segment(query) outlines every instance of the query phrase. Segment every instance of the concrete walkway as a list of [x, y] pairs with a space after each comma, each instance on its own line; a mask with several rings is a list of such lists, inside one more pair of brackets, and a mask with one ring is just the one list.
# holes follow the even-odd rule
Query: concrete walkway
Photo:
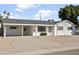
[[33, 55], [38, 54], [42, 54], [49, 53], [53, 52], [51, 53], [56, 52], [68, 50], [79, 49], [79, 36], [62, 36], [48, 37], [39, 37], [25, 36], [23, 38], [19, 36], [15, 36], [17, 37], [8, 37], [6, 38], [0, 37], [0, 54], [33, 54], [31, 55], [35, 54]]

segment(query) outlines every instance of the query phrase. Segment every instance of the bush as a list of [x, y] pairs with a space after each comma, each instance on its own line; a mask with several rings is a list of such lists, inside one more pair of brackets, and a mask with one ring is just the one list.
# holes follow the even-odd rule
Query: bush
[[46, 36], [48, 34], [46, 33], [40, 33], [40, 36]]

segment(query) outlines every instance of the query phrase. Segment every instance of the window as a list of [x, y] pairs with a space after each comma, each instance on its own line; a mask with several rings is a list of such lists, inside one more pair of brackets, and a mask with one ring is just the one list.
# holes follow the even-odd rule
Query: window
[[57, 26], [57, 30], [63, 30], [63, 26]]
[[45, 27], [43, 26], [38, 26], [38, 31], [45, 31]]
[[18, 27], [13, 26], [11, 27], [9, 28], [11, 29], [16, 29]]
[[72, 30], [72, 27], [68, 27], [68, 30]]

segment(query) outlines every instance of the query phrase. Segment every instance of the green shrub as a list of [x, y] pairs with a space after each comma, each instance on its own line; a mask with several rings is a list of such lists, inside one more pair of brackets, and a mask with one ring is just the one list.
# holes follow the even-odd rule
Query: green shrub
[[40, 33], [40, 36], [46, 36], [48, 34], [46, 33]]

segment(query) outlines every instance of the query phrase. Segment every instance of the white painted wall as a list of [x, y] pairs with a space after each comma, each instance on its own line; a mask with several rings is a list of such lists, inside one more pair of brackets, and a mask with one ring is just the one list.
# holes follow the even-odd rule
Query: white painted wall
[[[76, 29], [75, 28], [74, 26], [67, 22], [63, 21], [61, 22], [60, 22], [56, 24], [55, 25], [55, 30], [54, 31], [55, 35], [70, 35], [75, 34]], [[63, 30], [57, 30], [57, 26], [63, 26]], [[72, 30], [69, 30], [66, 28], [70, 27], [72, 26]]]
[[[40, 35], [42, 32], [38, 32], [38, 26], [34, 26], [33, 28], [34, 32], [33, 30], [33, 36], [40, 36]], [[45, 33], [47, 33], [47, 36], [53, 36], [54, 34], [52, 33], [54, 33], [53, 29], [51, 33], [50, 31], [49, 33], [48, 26], [46, 26], [46, 30]], [[43, 33], [44, 33], [45, 32], [43, 32]]]
[[[37, 32], [37, 33], [33, 32], [33, 36], [40, 36], [40, 35], [42, 32]], [[47, 36], [51, 36], [49, 32], [45, 32], [45, 33], [47, 33]], [[44, 32], [43, 33], [44, 33]]]

